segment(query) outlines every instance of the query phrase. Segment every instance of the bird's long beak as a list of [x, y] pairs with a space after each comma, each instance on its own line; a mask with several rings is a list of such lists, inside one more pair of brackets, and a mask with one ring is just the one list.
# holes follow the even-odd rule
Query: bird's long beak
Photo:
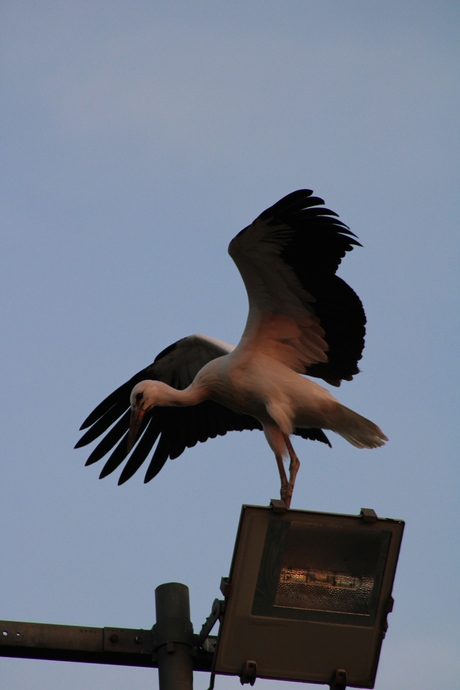
[[133, 447], [138, 439], [141, 426], [145, 415], [145, 411], [139, 407], [132, 407], [131, 412], [129, 428], [127, 442], [127, 451], [130, 452]]

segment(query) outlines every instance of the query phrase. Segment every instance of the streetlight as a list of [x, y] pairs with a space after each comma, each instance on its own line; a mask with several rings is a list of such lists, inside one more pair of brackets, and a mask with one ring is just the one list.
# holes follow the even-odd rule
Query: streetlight
[[373, 510], [363, 509], [359, 516], [342, 515], [286, 509], [282, 501], [272, 501], [270, 507], [243, 505], [229, 578], [224, 583], [225, 606], [221, 621], [213, 668], [213, 673], [239, 675], [242, 683], [253, 683], [257, 677], [330, 684], [332, 688], [357, 687], [373, 689], [381, 646], [387, 626], [386, 617], [393, 607], [391, 593], [404, 525], [401, 520], [379, 519]]

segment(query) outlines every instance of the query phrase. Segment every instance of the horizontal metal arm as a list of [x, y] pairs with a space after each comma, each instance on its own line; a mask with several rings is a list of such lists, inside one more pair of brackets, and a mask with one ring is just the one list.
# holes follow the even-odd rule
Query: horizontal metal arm
[[[152, 630], [117, 628], [102, 628], [10, 621], [0, 621], [0, 656], [91, 663], [158, 668], [158, 655], [154, 648]], [[212, 664], [213, 654], [195, 646], [192, 654], [194, 670], [210, 672]], [[194, 642], [199, 638], [195, 634], [193, 638]]]

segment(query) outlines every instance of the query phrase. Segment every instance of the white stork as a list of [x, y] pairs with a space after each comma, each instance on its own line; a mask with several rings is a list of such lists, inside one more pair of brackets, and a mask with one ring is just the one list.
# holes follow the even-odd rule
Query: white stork
[[[378, 426], [338, 402], [326, 389], [302, 375], [318, 377], [335, 386], [357, 374], [364, 343], [366, 319], [360, 299], [350, 287], [335, 274], [344, 253], [360, 245], [355, 236], [311, 190], [300, 190], [290, 194], [265, 211], [230, 242], [229, 253], [239, 269], [248, 293], [249, 312], [244, 333], [236, 348], [209, 337], [194, 335], [181, 339], [161, 352], [151, 365], [139, 372], [100, 403], [84, 422], [81, 429], [88, 429], [75, 447], [84, 446], [105, 434], [88, 459], [88, 466], [112, 451], [99, 476], [104, 478], [128, 458], [119, 480], [120, 485], [130, 478], [144, 462], [158, 440], [145, 475], [145, 482], [150, 481], [161, 469], [168, 458], [175, 459], [188, 447], [233, 430], [262, 429], [275, 456], [281, 480], [281, 497], [289, 508], [299, 463], [289, 439], [292, 434], [330, 444], [322, 429], [334, 431], [358, 448], [375, 448], [388, 440]], [[288, 480], [283, 462], [288, 456], [290, 460]]]

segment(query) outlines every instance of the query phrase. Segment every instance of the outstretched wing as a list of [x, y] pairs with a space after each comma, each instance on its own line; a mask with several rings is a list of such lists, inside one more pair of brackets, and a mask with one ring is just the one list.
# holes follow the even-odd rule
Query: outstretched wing
[[[100, 474], [101, 479], [116, 469], [128, 458], [119, 479], [119, 484], [124, 483], [139, 469], [153, 450], [144, 480], [148, 482], [158, 474], [168, 458], [173, 459], [181, 455], [184, 450], [217, 435], [225, 435], [228, 431], [262, 429], [261, 423], [251, 416], [238, 414], [213, 401], [205, 401], [194, 407], [154, 407], [145, 417], [141, 438], [129, 454], [127, 442], [130, 414], [130, 394], [136, 384], [146, 379], [159, 380], [179, 389], [184, 389], [191, 383], [200, 369], [209, 361], [232, 351], [233, 347], [213, 338], [193, 334], [178, 341], [161, 352], [151, 365], [142, 370], [104, 399], [83, 422], [81, 430], [88, 429], [76, 444], [76, 448], [85, 446], [103, 436], [85, 464], [91, 465], [110, 453]], [[302, 429], [295, 432], [303, 437], [331, 444], [321, 429]]]
[[335, 274], [345, 253], [360, 245], [355, 236], [338, 218], [336, 214], [325, 207], [322, 199], [314, 196], [312, 190], [300, 190], [290, 194], [265, 211], [249, 226], [240, 232], [229, 244], [229, 253], [241, 273], [248, 294], [249, 312], [245, 329], [238, 348], [247, 348], [270, 355], [298, 372], [319, 377], [334, 385], [340, 385], [341, 380], [350, 380], [359, 370], [357, 365], [363, 351], [366, 319], [361, 301], [352, 289]]
[[135, 384], [147, 379], [160, 380], [178, 389], [184, 389], [192, 382], [198, 372], [208, 361], [231, 352], [233, 347], [218, 340], [198, 335], [192, 335], [178, 341], [161, 352], [151, 365], [142, 370], [112, 393], [94, 409], [81, 426], [81, 430], [88, 429], [75, 446], [82, 447], [103, 436], [87, 460], [86, 465], [93, 464], [110, 453], [100, 475], [101, 478], [111, 473], [130, 455], [119, 479], [119, 485], [130, 478], [145, 461], [156, 444], [145, 477], [146, 482], [150, 481], [161, 469], [168, 458], [176, 458], [187, 448], [232, 430], [261, 429], [260, 423], [252, 417], [235, 413], [212, 401], [206, 401], [194, 407], [184, 408], [156, 407], [146, 415], [142, 437], [132, 451], [128, 454], [127, 441], [130, 413], [130, 394]]

